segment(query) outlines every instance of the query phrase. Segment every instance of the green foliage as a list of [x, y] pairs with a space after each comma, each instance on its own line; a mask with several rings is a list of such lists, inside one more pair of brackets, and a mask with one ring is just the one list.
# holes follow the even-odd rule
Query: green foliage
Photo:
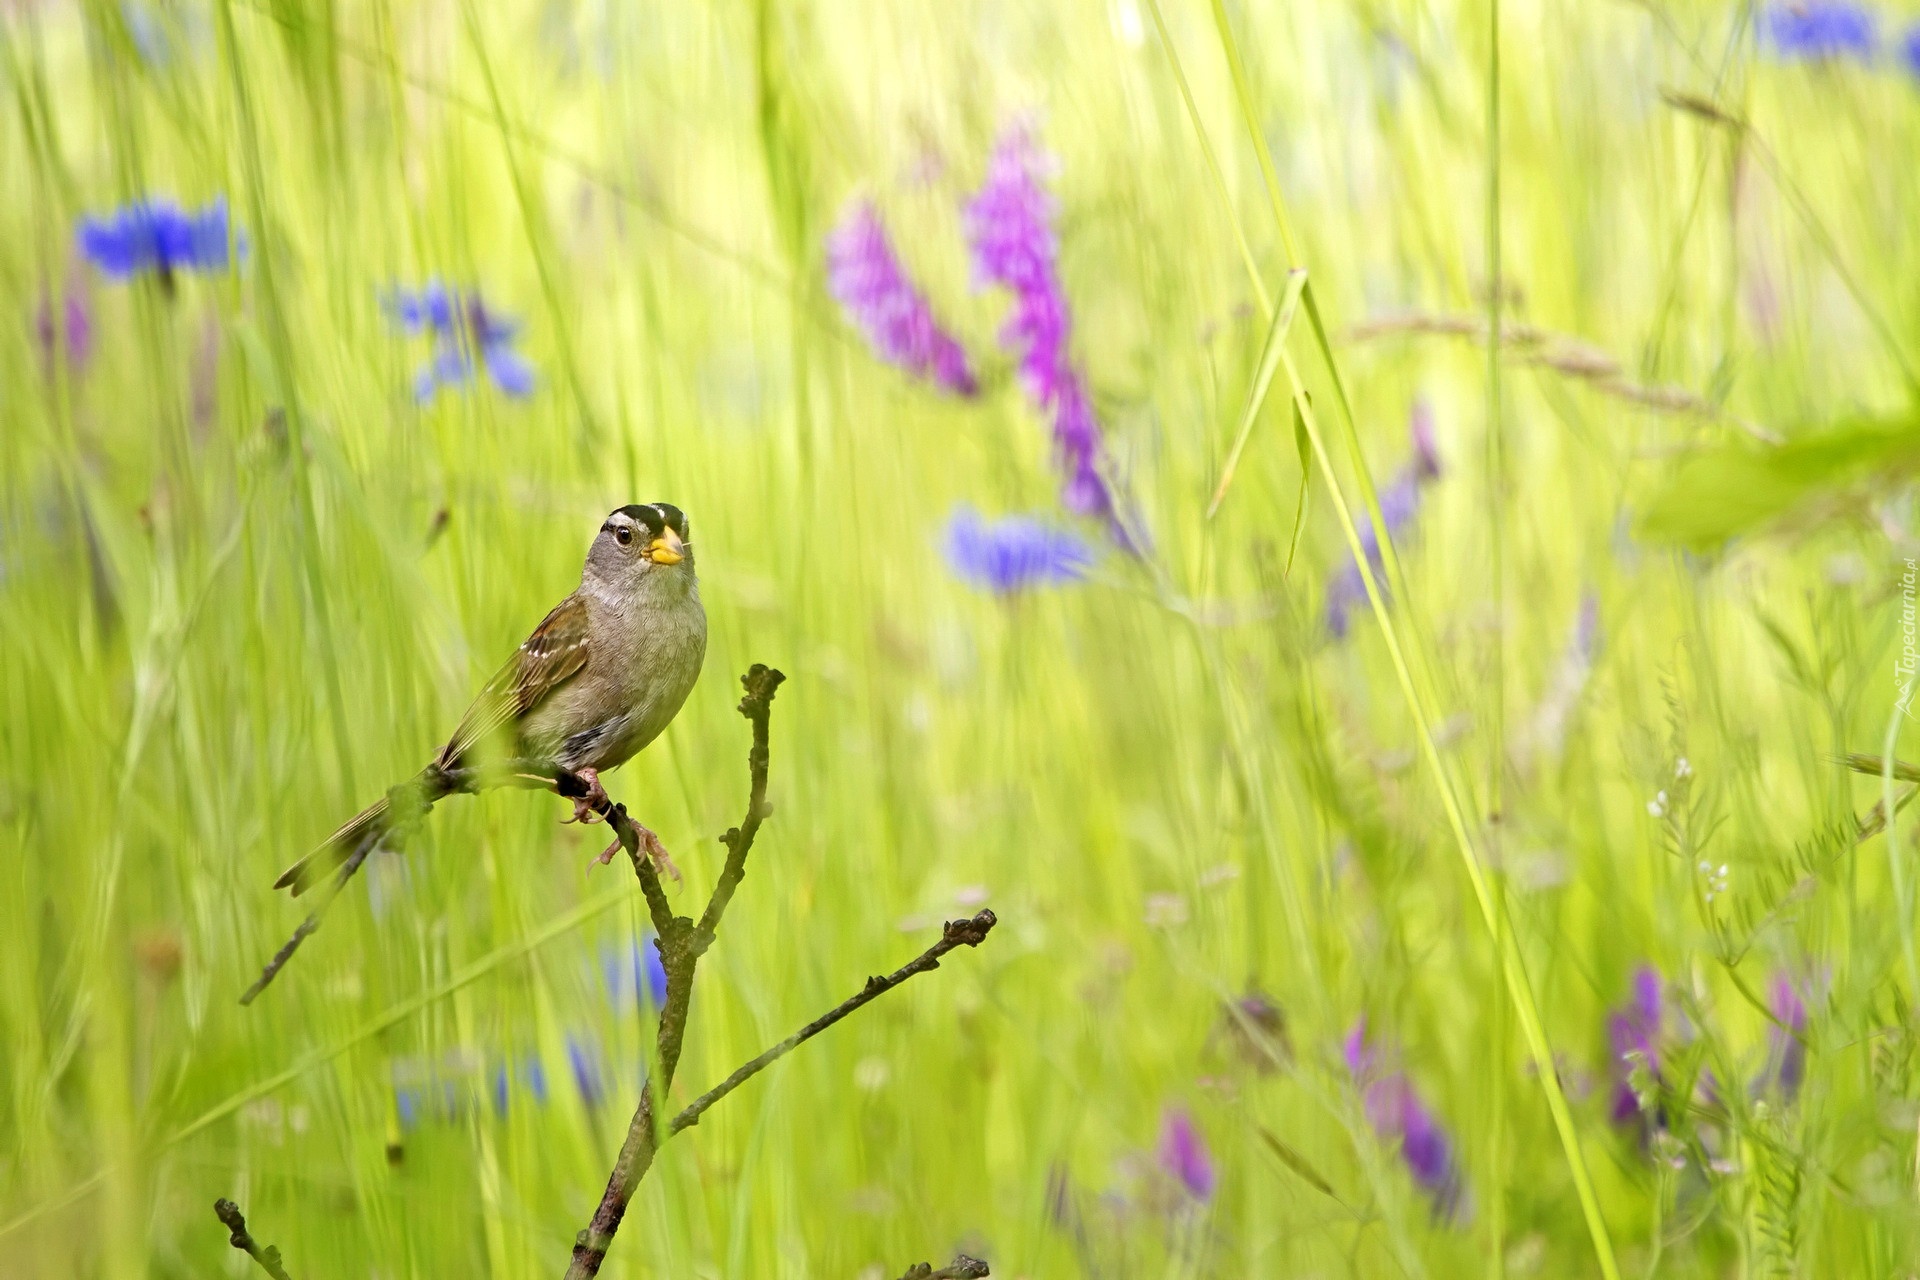
[[1816, 498], [1864, 481], [1883, 486], [1902, 482], [1920, 460], [1920, 423], [1910, 417], [1849, 421], [1809, 431], [1781, 445], [1730, 443], [1699, 450], [1677, 463], [1650, 496], [1642, 517], [1642, 528], [1648, 536], [1698, 547], [1712, 547], [1795, 512]]
[[[929, 945], [942, 918], [993, 906], [995, 937], [807, 1044], [665, 1147], [609, 1257], [611, 1276], [881, 1277], [964, 1251], [1006, 1276], [1599, 1275], [1575, 1182], [1379, 623], [1362, 608], [1344, 641], [1324, 634], [1324, 595], [1349, 553], [1307, 429], [1321, 432], [1349, 507], [1403, 464], [1413, 404], [1431, 405], [1442, 472], [1394, 543], [1392, 616], [1444, 770], [1524, 968], [1622, 1275], [1896, 1275], [1920, 1249], [1912, 1179], [1920, 1060], [1893, 857], [1913, 884], [1910, 808], [1889, 851], [1879, 777], [1838, 762], [1885, 749], [1916, 533], [1907, 491], [1920, 440], [1898, 342], [1918, 326], [1920, 96], [1893, 65], [1785, 64], [1717, 8], [1501, 4], [1499, 208], [1487, 206], [1488, 8], [1442, 4], [1223, 5], [1204, 0], [702, 5], [91, 0], [0, 14], [0, 305], [0, 824], [0, 1273], [68, 1277], [207, 1276], [242, 1263], [206, 1206], [229, 1195], [297, 1277], [557, 1274], [605, 1179], [651, 1043], [631, 967], [646, 912], [553, 797], [510, 791], [442, 802], [404, 857], [376, 857], [279, 981], [248, 1010], [235, 1000], [305, 911], [267, 889], [276, 871], [429, 756], [485, 677], [567, 589], [607, 509], [662, 498], [690, 513], [713, 634], [706, 675], [668, 735], [606, 785], [663, 837], [702, 902], [746, 788], [736, 674], [760, 660], [789, 673], [773, 728], [772, 815], [695, 994], [677, 1102]], [[1007, 298], [972, 288], [959, 212], [1005, 123], [1025, 118], [1056, 157], [1060, 272], [1113, 470], [1150, 538], [1137, 558], [1108, 543], [1087, 582], [999, 600], [952, 579], [939, 550], [952, 507], [1058, 516], [1053, 446], [999, 339]], [[855, 194], [868, 196], [981, 377], [977, 399], [944, 397], [878, 361], [823, 287], [822, 238]], [[237, 271], [111, 284], [76, 253], [76, 220], [147, 194], [227, 201], [247, 247]], [[524, 401], [486, 382], [414, 400], [429, 340], [401, 333], [381, 300], [434, 278], [484, 293], [539, 374]], [[1369, 1116], [1340, 1050], [1360, 1017], [1449, 1137], [1468, 1195], [1445, 1220]], [[1667, 1017], [1657, 1053], [1612, 1058], [1606, 1021], [1644, 963], [1660, 970]], [[1205, 1204], [1159, 1166], [1161, 1117], [1187, 1108], [1218, 1172]], [[1807, 1003], [1805, 1079], [1793, 1097], [1767, 1082], [1783, 974]], [[1503, 227], [1498, 443], [1487, 437], [1488, 213]], [[88, 317], [90, 352], [54, 342], [69, 297]]]

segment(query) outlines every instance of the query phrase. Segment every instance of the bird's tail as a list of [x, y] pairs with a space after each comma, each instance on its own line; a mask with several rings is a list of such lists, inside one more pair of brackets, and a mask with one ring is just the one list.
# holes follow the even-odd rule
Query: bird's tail
[[273, 885], [274, 889], [290, 888], [293, 897], [297, 897], [383, 837], [391, 828], [389, 799], [384, 797], [363, 810], [333, 833], [319, 846], [283, 871]]

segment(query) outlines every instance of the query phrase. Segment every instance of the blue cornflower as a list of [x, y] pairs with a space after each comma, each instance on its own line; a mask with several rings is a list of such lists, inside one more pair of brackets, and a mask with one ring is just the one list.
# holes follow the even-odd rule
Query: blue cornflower
[[509, 1107], [511, 1083], [516, 1078], [537, 1105], [545, 1105], [548, 1097], [544, 1066], [536, 1053], [528, 1052], [519, 1057], [517, 1071], [510, 1059], [502, 1058], [494, 1063], [489, 1083], [495, 1114], [505, 1114]]
[[186, 211], [169, 199], [159, 198], [134, 202], [104, 217], [82, 217], [77, 236], [80, 252], [111, 280], [127, 280], [144, 272], [155, 272], [168, 283], [175, 272], [183, 270], [223, 271], [229, 263], [230, 250], [245, 253], [244, 237], [235, 237], [230, 247], [230, 221], [225, 199], [218, 197], [198, 211]]
[[1901, 36], [1896, 49], [1896, 58], [1910, 75], [1920, 79], [1920, 23], [1907, 28]]
[[667, 976], [659, 952], [649, 937], [636, 941], [630, 940], [625, 948], [602, 947], [601, 962], [609, 1001], [616, 1011], [623, 1011], [631, 1004], [636, 1004], [645, 999], [655, 1011], [664, 1007], [667, 987]]
[[396, 1088], [395, 1095], [396, 1109], [399, 1121], [403, 1129], [410, 1130], [417, 1126], [421, 1118], [422, 1102], [421, 1092], [417, 1087], [405, 1086]]
[[975, 586], [1004, 596], [1034, 586], [1055, 585], [1080, 579], [1095, 557], [1090, 547], [1071, 532], [1029, 517], [1011, 516], [988, 522], [970, 507], [958, 507], [949, 521], [945, 553], [953, 574]]
[[577, 1088], [585, 1105], [590, 1108], [597, 1107], [606, 1096], [605, 1073], [603, 1066], [603, 1056], [598, 1048], [570, 1032], [566, 1038], [566, 1050], [572, 1074]]
[[461, 293], [433, 280], [416, 292], [397, 290], [385, 301], [390, 313], [408, 335], [428, 334], [434, 343], [431, 358], [414, 376], [414, 398], [423, 404], [431, 400], [439, 388], [464, 386], [471, 380], [476, 353], [492, 382], [506, 395], [520, 399], [533, 393], [535, 378], [533, 367], [514, 347], [519, 324], [488, 309], [478, 293]]
[[1864, 7], [1841, 0], [1807, 0], [1803, 3], [1771, 6], [1762, 17], [1761, 34], [1781, 58], [1794, 61], [1826, 59], [1849, 56], [1865, 61], [1871, 59], [1877, 47], [1876, 18]]

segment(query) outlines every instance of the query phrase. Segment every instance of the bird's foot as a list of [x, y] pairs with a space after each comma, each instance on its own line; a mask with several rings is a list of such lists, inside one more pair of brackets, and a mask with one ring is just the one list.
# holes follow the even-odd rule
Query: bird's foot
[[683, 883], [683, 877], [664, 845], [654, 833], [642, 827], [641, 831], [643, 836], [643, 844], [650, 858], [658, 871], [667, 875], [678, 885]]
[[[643, 825], [629, 818], [639, 838], [639, 842], [657, 870], [671, 877], [676, 884], [683, 883], [683, 878], [663, 843], [655, 833]], [[623, 848], [622, 841], [615, 839], [592, 860], [601, 865], [608, 865]]]
[[610, 807], [611, 802], [597, 776], [597, 771], [591, 768], [581, 768], [573, 772], [586, 784], [587, 790], [584, 795], [572, 797], [573, 813], [571, 817], [562, 820], [563, 824], [570, 823], [592, 824], [604, 821], [597, 811]]

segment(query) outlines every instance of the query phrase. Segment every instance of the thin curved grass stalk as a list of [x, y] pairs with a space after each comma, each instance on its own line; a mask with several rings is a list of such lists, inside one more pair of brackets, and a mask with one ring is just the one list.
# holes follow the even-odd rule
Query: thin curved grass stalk
[[[1438, 752], [1423, 691], [1431, 685], [1422, 666], [1419, 677], [1401, 641], [1338, 480], [1298, 368], [1283, 347], [1282, 362], [1294, 391], [1295, 401], [1387, 645], [1401, 688], [1415, 721], [1422, 754], [1434, 775], [1449, 825], [1487, 929], [1494, 938], [1505, 981], [1530, 1048], [1573, 1179], [1604, 1280], [1620, 1280], [1613, 1248], [1519, 949], [1505, 921], [1505, 903], [1496, 900], [1472, 840], [1452, 778]], [[1344, 422], [1355, 475], [1373, 525], [1386, 574], [1405, 600], [1404, 574], [1392, 544], [1360, 446], [1351, 406], [1309, 281], [1302, 292], [1308, 319], [1335, 389]], [[1221, 0], [1212, 0], [1213, 14], [1242, 112], [1254, 145], [1290, 266], [1301, 265], [1273, 162], [1258, 125], [1239, 48]]]
[[[1281, 307], [1269, 326], [1255, 378], [1234, 439], [1221, 470], [1221, 476], [1206, 513], [1208, 520], [1216, 515], [1234, 478], [1245, 447], [1265, 402], [1278, 362], [1280, 349], [1287, 339], [1306, 280], [1304, 268], [1296, 268], [1289, 273]], [[1297, 519], [1290, 543], [1288, 565], [1291, 569], [1293, 547], [1297, 547], [1301, 521]], [[1302, 501], [1299, 509], [1303, 516], [1306, 474], [1303, 467]]]
[[1416, 724], [1422, 754], [1435, 777], [1445, 813], [1486, 927], [1496, 940], [1504, 978], [1533, 1057], [1560, 1140], [1564, 1148], [1601, 1269], [1607, 1280], [1618, 1280], [1619, 1273], [1576, 1130], [1518, 946], [1506, 924], [1504, 903], [1497, 901], [1466, 826], [1461, 804], [1438, 752], [1426, 707], [1414, 688], [1408, 663], [1372, 567], [1366, 560], [1356, 523], [1340, 490], [1318, 426], [1289, 356], [1286, 364], [1317, 459], [1379, 623], [1400, 684]]

